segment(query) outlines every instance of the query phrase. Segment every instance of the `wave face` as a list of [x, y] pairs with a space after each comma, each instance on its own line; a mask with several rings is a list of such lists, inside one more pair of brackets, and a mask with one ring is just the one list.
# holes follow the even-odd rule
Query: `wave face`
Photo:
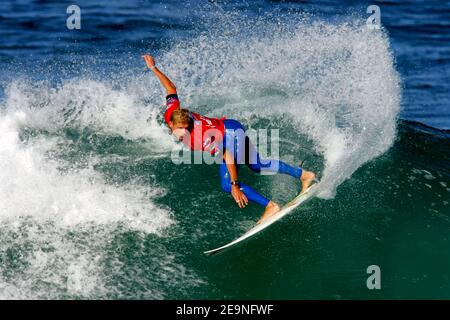
[[[7, 86], [0, 121], [0, 219], [1, 223], [0, 258], [3, 272], [0, 278], [0, 297], [6, 299], [128, 297], [115, 281], [127, 266], [122, 260], [117, 242], [127, 245], [127, 238], [121, 242], [120, 238], [130, 232], [137, 242], [152, 235], [158, 238], [163, 237], [166, 229], [175, 223], [170, 207], [155, 203], [166, 191], [164, 187], [154, 182], [152, 174], [130, 174], [124, 166], [160, 158], [164, 151], [151, 141], [161, 141], [160, 136], [168, 136], [155, 121], [148, 120], [148, 116], [125, 90], [114, 90], [107, 82], [73, 78], [57, 87], [21, 80], [14, 81]], [[162, 270], [149, 270], [146, 276], [152, 277], [141, 297], [156, 299], [164, 298], [166, 294], [154, 285], [163, 278], [191, 278], [173, 259], [170, 251], [156, 246], [154, 253], [158, 258], [155, 262]]]
[[[221, 14], [202, 11], [200, 24], [185, 38], [172, 40], [155, 53], [157, 63], [176, 83], [183, 106], [204, 114], [238, 119], [248, 127], [280, 129], [281, 158], [293, 164], [307, 157], [305, 168], [317, 171], [322, 181], [320, 196], [257, 240], [215, 259], [204, 258], [200, 252], [230, 240], [247, 229], [260, 214], [261, 209], [255, 205], [238, 212], [229, 195], [221, 192], [217, 167], [205, 165], [177, 166], [170, 161], [170, 151], [176, 146], [161, 123], [164, 98], [157, 79], [142, 71], [141, 52], [132, 46], [127, 53], [107, 54], [109, 62], [117, 66], [105, 71], [101, 54], [90, 57], [81, 74], [71, 76], [62, 59], [49, 64], [37, 81], [32, 74], [16, 74], [2, 86], [3, 98], [0, 105], [0, 299], [24, 298], [130, 298], [137, 299], [254, 298], [365, 297], [368, 293], [354, 288], [344, 289], [337, 295], [321, 287], [314, 289], [319, 277], [315, 270], [329, 271], [337, 280], [327, 279], [341, 287], [340, 281], [355, 282], [372, 256], [382, 257], [388, 240], [395, 240], [389, 229], [403, 216], [409, 216], [393, 195], [406, 199], [424, 195], [419, 206], [431, 227], [448, 225], [448, 180], [445, 160], [434, 161], [426, 156], [418, 162], [418, 150], [407, 144], [413, 137], [425, 145], [437, 144], [435, 155], [441, 155], [448, 141], [434, 133], [421, 135], [409, 124], [396, 136], [401, 90], [386, 31], [366, 29], [365, 20], [349, 15], [334, 23], [311, 16], [278, 12], [250, 19], [240, 12]], [[242, 168], [240, 177], [265, 195], [283, 204], [299, 191], [299, 183], [281, 176], [257, 176]], [[395, 296], [395, 290], [386, 289], [386, 296]], [[261, 288], [262, 278], [269, 280], [267, 287]], [[398, 272], [398, 286], [404, 285]]]

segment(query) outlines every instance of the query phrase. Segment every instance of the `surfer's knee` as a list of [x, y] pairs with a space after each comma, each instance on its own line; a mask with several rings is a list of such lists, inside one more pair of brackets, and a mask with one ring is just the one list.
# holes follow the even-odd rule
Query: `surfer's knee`
[[247, 166], [254, 172], [259, 173], [264, 170], [267, 171], [277, 171], [272, 169], [277, 169], [278, 169], [277, 163], [272, 160], [264, 160], [258, 159], [258, 162], [256, 163], [249, 163]]
[[260, 168], [259, 164], [249, 163], [247, 165], [251, 171], [258, 173], [261, 171], [261, 166]]

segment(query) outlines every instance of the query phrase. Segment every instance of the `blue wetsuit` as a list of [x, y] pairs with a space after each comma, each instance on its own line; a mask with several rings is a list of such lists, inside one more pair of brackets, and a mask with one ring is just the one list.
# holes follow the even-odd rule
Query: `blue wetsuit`
[[[302, 167], [293, 167], [279, 160], [272, 159], [268, 160], [261, 159], [256, 149], [245, 134], [245, 130], [241, 123], [236, 120], [230, 119], [224, 120], [225, 132], [223, 143], [223, 150], [233, 151], [235, 162], [238, 171], [239, 165], [244, 163], [253, 171], [258, 173], [262, 171], [277, 172], [290, 175], [298, 179], [301, 177], [302, 171]], [[266, 198], [246, 184], [240, 183], [240, 188], [249, 200], [266, 207], [270, 200]], [[230, 175], [225, 162], [220, 165], [221, 186], [223, 190], [230, 193], [231, 192]]]

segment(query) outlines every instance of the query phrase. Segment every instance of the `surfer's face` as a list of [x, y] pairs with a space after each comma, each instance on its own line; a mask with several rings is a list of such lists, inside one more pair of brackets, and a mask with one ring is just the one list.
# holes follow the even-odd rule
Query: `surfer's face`
[[183, 141], [188, 132], [188, 130], [189, 124], [183, 123], [176, 123], [178, 124], [174, 125], [173, 124], [170, 126], [172, 133], [179, 141]]

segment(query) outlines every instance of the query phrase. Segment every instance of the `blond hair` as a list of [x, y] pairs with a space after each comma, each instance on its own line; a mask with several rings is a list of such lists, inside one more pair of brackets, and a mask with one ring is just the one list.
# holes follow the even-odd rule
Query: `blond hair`
[[182, 124], [189, 124], [189, 111], [186, 109], [176, 108], [172, 113], [170, 119], [174, 125], [181, 123]]

